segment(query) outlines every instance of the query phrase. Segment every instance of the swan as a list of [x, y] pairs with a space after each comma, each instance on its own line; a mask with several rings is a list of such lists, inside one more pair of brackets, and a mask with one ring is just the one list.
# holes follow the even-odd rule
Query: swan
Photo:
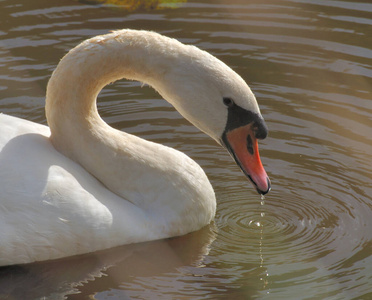
[[102, 250], [121, 245], [160, 239], [181, 235], [198, 230], [211, 222], [216, 212], [216, 198], [212, 187], [202, 168], [188, 156], [176, 150], [112, 128], [99, 117], [96, 104], [97, 95], [105, 85], [120, 79], [136, 80], [151, 86], [189, 121], [226, 148], [259, 193], [264, 194], [270, 190], [270, 182], [259, 157], [257, 140], [267, 137], [267, 128], [253, 93], [243, 79], [225, 64], [207, 52], [154, 32], [125, 29], [90, 38], [68, 52], [58, 64], [47, 85], [45, 110], [49, 127], [0, 113], [0, 265], [22, 264], [55, 259]]

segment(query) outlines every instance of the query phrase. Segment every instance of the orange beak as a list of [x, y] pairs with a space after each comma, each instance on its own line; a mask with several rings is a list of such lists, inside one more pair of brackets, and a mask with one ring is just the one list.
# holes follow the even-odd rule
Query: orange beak
[[254, 185], [258, 193], [263, 195], [269, 192], [271, 188], [270, 181], [260, 159], [257, 139], [255, 135], [253, 123], [239, 127], [226, 132], [223, 139], [224, 144], [244, 173], [251, 181]]

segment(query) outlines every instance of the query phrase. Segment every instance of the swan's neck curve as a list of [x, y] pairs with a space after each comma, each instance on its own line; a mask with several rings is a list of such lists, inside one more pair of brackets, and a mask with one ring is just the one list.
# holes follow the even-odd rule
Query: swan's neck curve
[[[165, 97], [173, 93], [164, 83], [164, 76], [168, 76], [178, 61], [177, 57], [188, 49], [177, 41], [147, 32], [145, 38], [137, 31], [125, 30], [93, 38], [84, 42], [69, 52], [61, 61], [54, 72], [48, 84], [46, 102], [46, 115], [51, 131], [51, 140], [57, 150], [79, 163], [112, 191], [122, 197], [146, 209], [152, 209], [152, 203], [145, 199], [146, 192], [156, 196], [157, 190], [163, 189], [160, 180], [178, 180], [173, 190], [166, 191], [169, 198], [176, 197], [187, 200], [199, 198], [200, 203], [207, 201], [214, 202], [214, 193], [204, 173], [199, 166], [187, 157], [172, 149], [146, 141], [111, 128], [101, 119], [97, 111], [96, 100], [98, 94], [104, 86], [122, 78], [141, 81], [152, 86]], [[208, 219], [212, 219], [214, 212], [215, 204], [210, 204]], [[142, 178], [141, 187], [138, 186], [137, 178]], [[180, 191], [178, 185], [182, 186], [183, 196], [178, 194]], [[164, 197], [164, 191], [159, 191], [159, 197]], [[188, 175], [181, 174], [186, 170]], [[197, 204], [194, 209], [200, 210]], [[145, 193], [142, 189], [148, 189]], [[168, 168], [172, 164], [172, 169]]]
[[[85, 123], [98, 117], [96, 102], [97, 96], [104, 86], [122, 78], [144, 82], [156, 88], [162, 81], [162, 74], [168, 71], [172, 63], [172, 53], [170, 45], [170, 40], [158, 35], [151, 36], [148, 32], [146, 39], [140, 37], [137, 32], [132, 33], [129, 29], [125, 34], [119, 32], [108, 35], [95, 37], [84, 42], [70, 51], [61, 61], [54, 72], [48, 84], [47, 91], [46, 111], [48, 120], [52, 130], [53, 122], [60, 122], [59, 118], [83, 118]], [[166, 52], [167, 58], [163, 59]]]

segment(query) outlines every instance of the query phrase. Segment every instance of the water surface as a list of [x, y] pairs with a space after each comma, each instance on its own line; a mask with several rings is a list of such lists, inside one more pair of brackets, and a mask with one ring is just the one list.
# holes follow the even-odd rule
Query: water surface
[[186, 121], [151, 89], [135, 82], [121, 81], [107, 87], [101, 92], [98, 105], [101, 115], [111, 126], [178, 149], [188, 154], [204, 168], [216, 191], [218, 207], [215, 223], [201, 231], [179, 238], [128, 246], [60, 261], [24, 266], [0, 268], [0, 298], [11, 299], [161, 299], [372, 299], [372, 102], [371, 97], [372, 75], [372, 5], [370, 1], [290, 0], [220, 1], [190, 0], [177, 9], [129, 12], [108, 6], [91, 5], [76, 1], [2, 0], [0, 14], [0, 112], [45, 124], [44, 99], [46, 83], [59, 60], [68, 50], [86, 38], [115, 29], [128, 28], [153, 30], [207, 50], [228, 64], [248, 82], [256, 96], [270, 131], [270, 136], [259, 144], [262, 160], [272, 182], [272, 191], [264, 198], [264, 204], [226, 152]]

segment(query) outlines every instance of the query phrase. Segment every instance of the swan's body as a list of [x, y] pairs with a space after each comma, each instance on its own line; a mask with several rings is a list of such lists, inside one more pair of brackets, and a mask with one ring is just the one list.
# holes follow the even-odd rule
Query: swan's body
[[[215, 195], [206, 175], [198, 164], [178, 151], [111, 128], [99, 117], [96, 107], [96, 98], [100, 90], [107, 84], [123, 77], [144, 82], [152, 86], [190, 121], [213, 138], [226, 146], [246, 174], [250, 176], [259, 192], [265, 193], [271, 188], [258, 156], [256, 138], [263, 138], [267, 133], [254, 97], [245, 82], [234, 72], [220, 61], [205, 52], [151, 32], [123, 30], [87, 40], [69, 52], [61, 61], [48, 83], [46, 103], [46, 113], [50, 128], [0, 113], [0, 265], [17, 264], [52, 259], [95, 251], [124, 244], [146, 241], [180, 235], [197, 230], [206, 225], [213, 219], [216, 207]], [[232, 104], [226, 99], [235, 99]]]

